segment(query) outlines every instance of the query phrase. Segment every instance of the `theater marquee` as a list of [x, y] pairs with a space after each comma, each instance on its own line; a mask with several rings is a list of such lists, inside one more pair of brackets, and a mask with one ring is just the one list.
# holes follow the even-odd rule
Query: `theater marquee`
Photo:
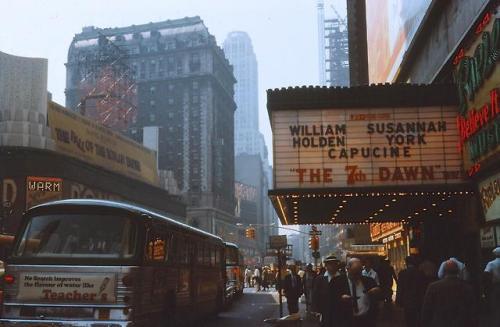
[[422, 107], [349, 109], [297, 110], [278, 110], [271, 113], [274, 142], [275, 189], [302, 188], [322, 188], [360, 186], [381, 186], [427, 184], [443, 184], [463, 182], [461, 155], [457, 148], [459, 141], [456, 119], [456, 106], [427, 106]]

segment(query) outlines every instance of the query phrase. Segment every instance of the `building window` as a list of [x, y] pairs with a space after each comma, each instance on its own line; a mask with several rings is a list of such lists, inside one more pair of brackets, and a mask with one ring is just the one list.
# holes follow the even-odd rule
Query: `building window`
[[151, 86], [150, 89], [150, 94], [154, 94], [156, 90], [155, 86]]
[[145, 76], [146, 69], [146, 65], [144, 61], [142, 61], [140, 65], [140, 77], [141, 79], [145, 79], [146, 75]]
[[171, 97], [168, 98], [168, 103], [169, 105], [173, 105], [174, 103], [174, 99]]
[[152, 78], [155, 76], [156, 72], [156, 63], [153, 59], [150, 63], [149, 72], [149, 77]]
[[199, 83], [197, 81], [193, 81], [192, 86], [193, 89], [195, 90], [199, 88]]
[[199, 103], [199, 96], [197, 95], [193, 95], [192, 98], [192, 103], [196, 104]]
[[168, 73], [172, 73], [174, 71], [175, 67], [175, 59], [173, 57], [169, 57], [167, 61], [167, 69]]
[[150, 113], [149, 118], [150, 118], [150, 122], [155, 122], [156, 118], [155, 114], [154, 113]]
[[183, 74], [183, 65], [182, 60], [178, 60], [177, 63], [177, 74], [179, 75]]
[[165, 63], [163, 59], [160, 59], [159, 62], [159, 69], [158, 73], [160, 77], [164, 77]]
[[173, 91], [175, 87], [174, 84], [170, 83], [168, 85], [168, 89], [169, 91]]
[[200, 57], [198, 53], [191, 53], [190, 62], [189, 61], [190, 72], [196, 72], [200, 71], [201, 65], [200, 61]]
[[155, 100], [150, 100], [150, 105], [151, 107], [155, 107]]

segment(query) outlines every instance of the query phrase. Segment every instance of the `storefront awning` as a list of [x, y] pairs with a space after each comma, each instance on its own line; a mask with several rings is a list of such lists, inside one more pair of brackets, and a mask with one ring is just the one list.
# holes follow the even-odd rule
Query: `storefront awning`
[[428, 217], [436, 218], [443, 217], [452, 217], [457, 214], [460, 201], [471, 201], [473, 197], [473, 190], [470, 184], [462, 184], [427, 186], [397, 187], [349, 188], [269, 190], [269, 196], [282, 224], [286, 225], [301, 224], [350, 224], [388, 222], [406, 222], [419, 221]]

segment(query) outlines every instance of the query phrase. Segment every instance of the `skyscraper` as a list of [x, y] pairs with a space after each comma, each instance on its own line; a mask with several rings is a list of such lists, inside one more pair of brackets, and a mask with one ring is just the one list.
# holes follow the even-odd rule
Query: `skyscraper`
[[257, 62], [250, 37], [246, 32], [237, 31], [229, 33], [224, 43], [223, 48], [226, 56], [233, 67], [234, 75], [236, 79], [235, 92], [235, 100], [237, 107], [235, 114], [234, 124], [235, 130], [235, 155], [244, 153], [249, 154], [260, 154], [263, 161], [267, 159], [267, 150], [265, 147], [264, 137], [259, 131], [258, 85], [258, 79]]
[[267, 192], [270, 187], [271, 181], [267, 173], [269, 168], [268, 153], [264, 138], [259, 129], [258, 84], [258, 75], [257, 60], [250, 37], [246, 32], [236, 31], [228, 34], [223, 46], [226, 56], [233, 67], [233, 71], [236, 79], [235, 92], [235, 100], [237, 107], [234, 120], [235, 158], [235, 181], [250, 185], [255, 188], [257, 192], [256, 203], [257, 211], [253, 221], [247, 221], [246, 223], [257, 223], [261, 225], [258, 229], [257, 245], [259, 250], [264, 254], [266, 242], [271, 231], [270, 226], [274, 217], [271, 213]]
[[[125, 132], [138, 141], [154, 146], [158, 153], [158, 166], [161, 171], [173, 172], [178, 188], [188, 204], [188, 223], [213, 233], [229, 229], [221, 226], [234, 226], [234, 140], [233, 136], [235, 104], [233, 98], [233, 87], [235, 80], [229, 62], [200, 17], [192, 17], [118, 28], [106, 28], [86, 27], [74, 37], [69, 50], [67, 68], [66, 103], [69, 108], [81, 111], [82, 97], [86, 96], [88, 90], [99, 89], [99, 82], [104, 79], [106, 85], [124, 84], [137, 90], [136, 103], [130, 103], [133, 114], [127, 109], [115, 115], [115, 126], [125, 127]], [[98, 101], [112, 98], [112, 94], [106, 95], [107, 87], [100, 87], [105, 94], [94, 94]], [[107, 116], [106, 106], [97, 112], [104, 123]], [[107, 71], [101, 72], [102, 62], [108, 62]], [[131, 69], [123, 69], [124, 64]], [[123, 73], [130, 71], [132, 76]]]

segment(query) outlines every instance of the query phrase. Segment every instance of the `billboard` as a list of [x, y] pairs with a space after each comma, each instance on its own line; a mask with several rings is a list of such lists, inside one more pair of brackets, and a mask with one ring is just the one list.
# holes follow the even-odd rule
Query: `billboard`
[[157, 167], [156, 153], [110, 129], [105, 127], [63, 107], [51, 102], [48, 109], [48, 119], [57, 151], [111, 171], [125, 175], [157, 186], [159, 182]]
[[274, 189], [301, 188], [319, 188], [437, 184], [458, 183], [463, 181], [462, 162], [460, 153], [457, 149], [458, 137], [455, 106], [434, 106], [428, 107], [345, 109], [299, 110], [272, 111], [272, 119], [274, 158]]
[[402, 60], [414, 37], [428, 9], [433, 0], [372, 0], [366, 2], [367, 36], [369, 75], [369, 83], [375, 83], [390, 82], [395, 78]]
[[497, 64], [499, 58], [498, 54], [500, 26], [500, 18], [496, 18], [493, 12], [486, 12], [473, 29], [474, 32], [464, 45], [458, 49], [453, 59], [454, 67], [454, 81], [457, 86], [460, 104], [457, 119], [460, 137], [459, 147], [463, 152], [464, 166], [470, 176], [478, 172], [486, 161], [496, 167], [498, 163], [500, 154], [500, 107], [499, 103], [500, 87], [500, 71]]

